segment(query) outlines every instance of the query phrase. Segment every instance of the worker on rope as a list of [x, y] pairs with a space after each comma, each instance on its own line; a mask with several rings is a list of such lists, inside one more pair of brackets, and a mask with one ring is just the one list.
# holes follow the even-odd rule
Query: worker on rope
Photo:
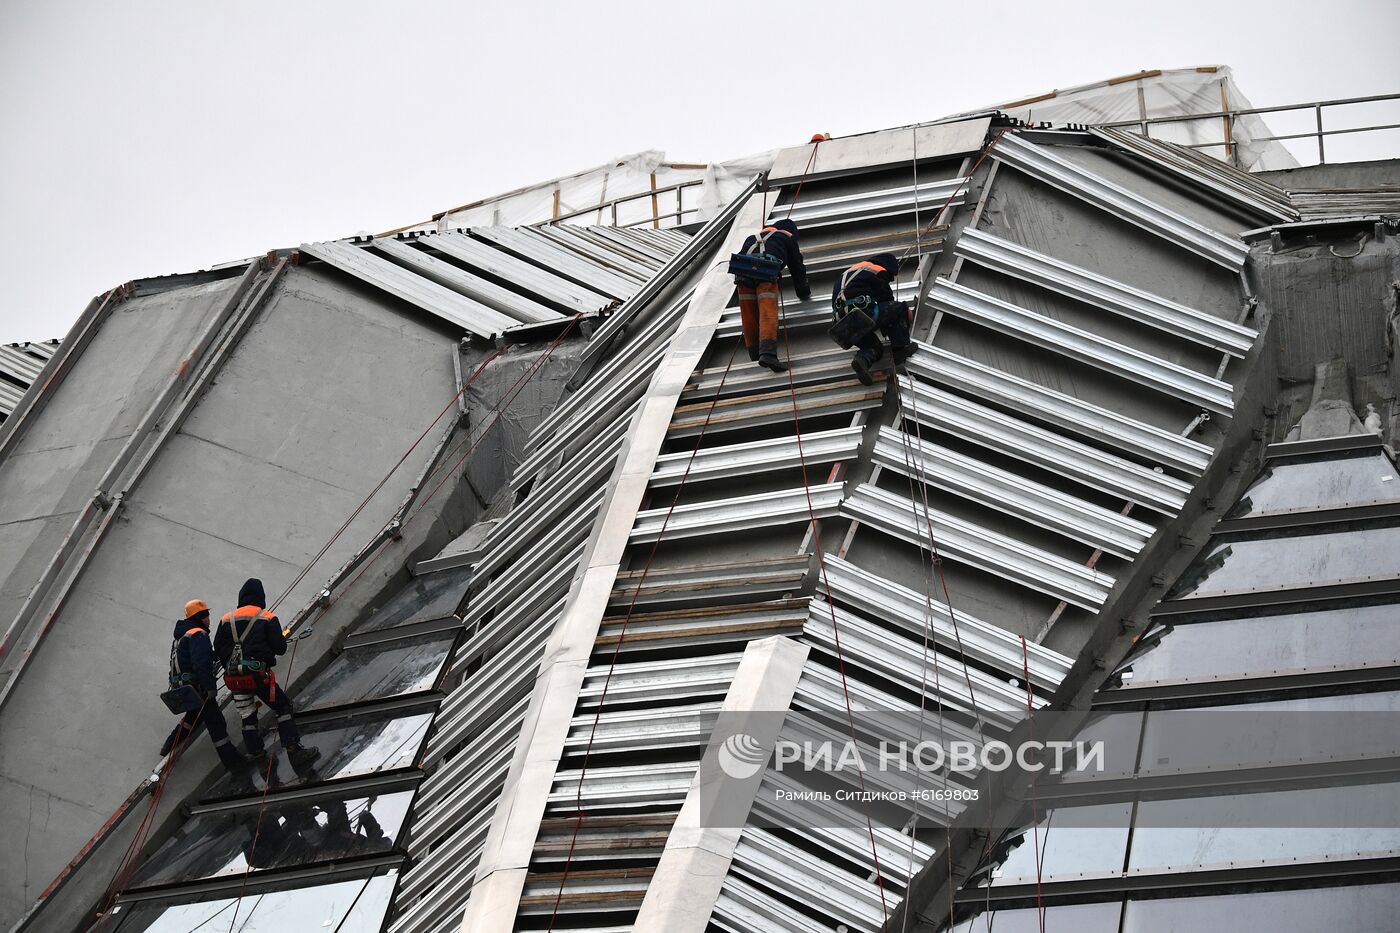
[[743, 338], [751, 359], [774, 372], [786, 371], [786, 367], [777, 357], [777, 342], [779, 281], [784, 267], [790, 272], [797, 297], [804, 302], [812, 297], [799, 245], [797, 224], [789, 219], [780, 219], [745, 239], [741, 251], [732, 255], [728, 271], [733, 273], [739, 300]]
[[242, 722], [243, 740], [249, 755], [256, 759], [265, 760], [266, 754], [257, 719], [258, 700], [267, 705], [276, 715], [281, 745], [295, 765], [313, 760], [321, 754], [318, 749], [303, 746], [294, 718], [292, 700], [277, 683], [273, 669], [277, 658], [287, 650], [287, 635], [277, 617], [266, 609], [266, 599], [262, 581], [251, 577], [243, 584], [238, 597], [239, 608], [222, 616], [214, 641], [214, 649], [224, 668], [224, 680], [231, 692]]
[[209, 637], [210, 611], [208, 604], [202, 600], [194, 599], [186, 602], [183, 619], [175, 624], [170, 657], [170, 689], [161, 696], [173, 713], [182, 713], [182, 719], [165, 741], [160, 750], [162, 756], [169, 754], [202, 724], [206, 729], [225, 768], [235, 774], [247, 764], [247, 759], [231, 744], [225, 719], [217, 701], [213, 651]]
[[882, 332], [889, 341], [895, 366], [902, 365], [912, 352], [910, 332], [912, 315], [907, 302], [895, 300], [891, 284], [898, 272], [899, 261], [892, 253], [881, 253], [853, 265], [843, 272], [833, 286], [832, 305], [835, 322], [829, 333], [842, 348], [859, 347], [851, 364], [863, 385], [873, 385], [871, 370], [883, 354], [883, 345], [876, 332]]

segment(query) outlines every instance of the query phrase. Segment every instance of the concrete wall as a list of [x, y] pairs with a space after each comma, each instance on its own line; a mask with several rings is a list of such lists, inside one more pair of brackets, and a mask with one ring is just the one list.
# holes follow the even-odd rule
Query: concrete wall
[[[155, 696], [164, 686], [170, 631], [186, 598], [203, 597], [220, 613], [232, 607], [242, 579], [259, 575], [275, 599], [452, 396], [457, 335], [423, 313], [320, 265], [289, 271], [180, 431], [163, 449], [90, 564], [0, 716], [0, 804], [5, 838], [24, 842], [0, 848], [0, 927], [12, 924], [158, 759], [157, 749], [173, 721]], [[8, 521], [64, 513], [83, 501], [119, 442], [217, 303], [227, 283], [176, 290], [118, 308], [11, 460], [0, 465], [0, 487]], [[284, 617], [299, 609], [339, 566], [383, 525], [423, 468], [443, 427], [437, 427], [285, 602]], [[20, 548], [9, 535], [1, 577], [9, 606], [58, 544], [34, 532]], [[332, 642], [311, 640], [297, 663], [311, 668]]]

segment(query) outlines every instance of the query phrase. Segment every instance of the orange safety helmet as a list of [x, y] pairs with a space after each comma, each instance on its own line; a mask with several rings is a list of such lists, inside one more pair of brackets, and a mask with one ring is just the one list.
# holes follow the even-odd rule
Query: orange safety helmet
[[208, 612], [210, 607], [205, 601], [198, 599], [189, 600], [185, 605], [185, 619], [192, 619], [198, 614]]

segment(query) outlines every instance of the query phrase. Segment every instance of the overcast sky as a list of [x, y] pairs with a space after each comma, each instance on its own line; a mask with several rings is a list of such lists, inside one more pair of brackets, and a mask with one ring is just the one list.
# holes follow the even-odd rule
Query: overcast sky
[[[1400, 91], [1400, 4], [1392, 0], [1185, 0], [1148, 6], [1121, 2], [932, 3], [768, 2], [629, 3], [329, 2], [260, 3], [0, 0], [0, 342], [62, 336], [93, 294], [132, 278], [192, 270], [303, 242], [401, 226], [446, 208], [654, 147], [679, 162], [723, 159], [805, 141], [816, 130], [840, 134], [898, 125], [1146, 69], [1226, 64], [1255, 106]], [[1400, 134], [1357, 152], [1400, 157]]]

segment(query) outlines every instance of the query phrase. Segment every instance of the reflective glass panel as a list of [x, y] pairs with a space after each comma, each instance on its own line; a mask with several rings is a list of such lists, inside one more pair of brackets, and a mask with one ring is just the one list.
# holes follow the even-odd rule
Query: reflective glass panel
[[270, 771], [261, 767], [221, 778], [207, 794], [206, 800], [263, 792], [265, 775], [273, 790], [412, 766], [415, 762], [433, 718], [431, 711], [408, 716], [401, 710], [394, 713], [377, 714], [361, 712], [355, 716], [301, 725], [303, 744], [321, 750], [321, 756], [308, 764], [295, 768], [282, 753], [275, 732], [269, 738]]
[[1400, 691], [1383, 691], [1209, 707], [1202, 709], [1150, 710], [1143, 735], [1140, 773], [1286, 767], [1358, 758], [1392, 758], [1400, 754]]
[[1270, 463], [1226, 517], [1234, 518], [1303, 509], [1337, 508], [1386, 501], [1400, 500], [1400, 476], [1383, 452], [1374, 449], [1320, 460]]
[[1400, 657], [1400, 605], [1382, 605], [1178, 625], [1131, 662], [1132, 675], [1123, 685], [1137, 687], [1163, 681], [1199, 681], [1251, 674], [1277, 674], [1310, 669], [1349, 668], [1369, 664], [1390, 664]]
[[316, 709], [372, 699], [380, 699], [428, 690], [436, 685], [456, 633], [450, 632], [411, 638], [385, 645], [368, 645], [345, 650], [305, 687], [298, 691], [295, 700], [299, 709]]
[[[1400, 784], [1378, 784], [1257, 793], [1238, 793], [1220, 797], [1140, 801], [1129, 864], [1130, 870], [1188, 870], [1233, 864], [1237, 867], [1260, 861], [1302, 861], [1328, 857], [1353, 857], [1400, 848], [1400, 828], [1369, 825], [1400, 812]], [[1311, 822], [1332, 821], [1338, 828], [1296, 824], [1304, 817]]]
[[[1131, 819], [1131, 803], [1125, 802], [1075, 808], [1075, 826], [1057, 825], [1057, 818], [1066, 811], [1050, 810], [1038, 826], [1040, 849], [1040, 873], [1042, 880], [1053, 878], [1061, 880], [1084, 874], [1120, 873], [1123, 867]], [[1035, 835], [1029, 828], [1022, 837], [1021, 844], [1010, 852], [993, 879], [992, 885], [1019, 884], [1037, 878]]]
[[1258, 930], [1270, 933], [1315, 933], [1332, 929], [1346, 933], [1393, 933], [1400, 915], [1400, 884], [1389, 883], [1313, 889], [1268, 891], [1180, 898], [1133, 900], [1127, 904], [1124, 933], [1177, 933], [1181, 931]]
[[1255, 590], [1271, 590], [1400, 576], [1400, 526], [1335, 528], [1329, 532], [1310, 534], [1268, 534], [1244, 540], [1215, 539], [1174, 586], [1169, 598], [1201, 597]]
[[113, 916], [120, 921], [113, 933], [223, 933], [231, 929], [244, 933], [285, 933], [289, 931], [325, 931], [329, 933], [372, 933], [381, 929], [394, 887], [396, 872], [374, 877], [285, 890], [246, 894], [240, 898], [221, 898], [186, 904], [162, 902], [140, 904], [115, 911]]
[[[1054, 906], [1045, 909], [1044, 933], [1117, 933], [1120, 919], [1120, 901], [1106, 903]], [[954, 927], [954, 933], [1042, 933], [1038, 912], [1034, 907], [985, 912]]]
[[131, 888], [243, 874], [250, 870], [294, 867], [388, 851], [395, 845], [409, 807], [413, 791], [404, 790], [369, 798], [326, 798], [278, 803], [274, 797], [260, 816], [258, 806], [198, 814], [192, 817], [133, 877]]
[[355, 630], [356, 634], [446, 617], [454, 614], [471, 580], [471, 568], [465, 567], [432, 573], [415, 578], [373, 613], [367, 621]]

